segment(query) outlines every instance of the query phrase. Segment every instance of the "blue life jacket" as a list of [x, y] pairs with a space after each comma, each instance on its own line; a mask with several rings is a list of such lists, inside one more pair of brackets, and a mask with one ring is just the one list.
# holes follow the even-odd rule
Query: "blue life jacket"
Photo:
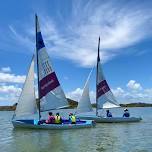
[[112, 116], [111, 112], [108, 112], [107, 115], [107, 117], [112, 117]]
[[130, 116], [129, 112], [125, 112], [123, 115], [123, 117], [130, 117]]

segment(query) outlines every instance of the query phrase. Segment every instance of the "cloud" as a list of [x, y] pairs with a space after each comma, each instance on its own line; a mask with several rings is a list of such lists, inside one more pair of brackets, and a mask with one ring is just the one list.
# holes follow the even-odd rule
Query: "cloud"
[[113, 94], [117, 97], [119, 97], [123, 96], [125, 92], [122, 88], [118, 87], [119, 88], [114, 89], [116, 90], [112, 89]]
[[25, 79], [26, 76], [24, 75], [17, 75], [9, 73], [6, 73], [0, 72], [0, 84], [1, 82], [6, 83], [24, 83]]
[[[141, 87], [140, 83], [138, 83], [134, 80], [130, 80], [126, 86], [125, 87], [125, 88], [118, 87], [114, 89], [112, 87], [111, 90], [115, 97], [119, 104], [120, 103], [135, 103], [139, 102], [148, 103], [152, 103], [152, 88], [148, 88], [144, 89]], [[67, 93], [66, 94], [67, 97], [77, 101], [79, 101], [83, 91], [84, 90], [80, 88], [76, 88], [76, 89]], [[90, 91], [90, 98], [92, 103], [95, 103], [96, 99], [96, 92], [94, 91]], [[129, 86], [129, 90], [128, 88]]]
[[[42, 33], [47, 48], [51, 56], [60, 57], [65, 58], [72, 61], [78, 65], [78, 66], [89, 67], [94, 65], [96, 61], [98, 40], [98, 36], [101, 35], [101, 57], [103, 62], [106, 62], [117, 56], [121, 54], [126, 53], [123, 49], [136, 44], [145, 39], [151, 36], [152, 33], [150, 29], [152, 25], [151, 18], [152, 20], [152, 12], [150, 6], [148, 2], [143, 4], [138, 1], [138, 5], [134, 1], [130, 2], [125, 1], [121, 2], [115, 1], [90, 1], [85, 2], [81, 1], [72, 1], [72, 9], [68, 11], [69, 16], [65, 19], [64, 14], [60, 13], [61, 10], [57, 10], [60, 15], [60, 18], [55, 18], [51, 16], [44, 15], [40, 15], [40, 22]], [[31, 30], [35, 31], [33, 27], [28, 27], [29, 30], [25, 29], [25, 31], [19, 31], [11, 25], [9, 28], [12, 33], [12, 38], [24, 46], [31, 50], [35, 49], [33, 39], [35, 35]]]
[[18, 95], [19, 93], [20, 95], [21, 89], [22, 88], [19, 88], [13, 85], [6, 85], [2, 84], [4, 85], [0, 85], [0, 93], [13, 93]]
[[[17, 43], [17, 47], [20, 46], [23, 48], [25, 48], [29, 50], [29, 51], [33, 51], [35, 49], [34, 44], [35, 44], [33, 40], [33, 39], [30, 34], [28, 34], [23, 30], [22, 29], [22, 33], [18, 33], [12, 25], [9, 25], [8, 27], [11, 32], [10, 38], [14, 40], [10, 42], [13, 43], [15, 40]], [[24, 52], [28, 52], [26, 51], [23, 49]]]
[[19, 87], [15, 85], [7, 85], [3, 83], [0, 83], [0, 105], [3, 105], [1, 104], [5, 105], [17, 102], [20, 95], [22, 89]]
[[[84, 90], [80, 88], [76, 88], [76, 89], [67, 93], [66, 92], [66, 97], [70, 98], [76, 101], [79, 101], [83, 91]], [[95, 93], [94, 91], [90, 91], [90, 99], [93, 104], [95, 101], [95, 96], [96, 98]]]
[[6, 73], [10, 73], [11, 72], [11, 68], [9, 67], [2, 67], [0, 71]]
[[133, 90], [141, 90], [142, 88], [141, 84], [136, 82], [135, 80], [130, 80], [126, 86], [130, 89]]

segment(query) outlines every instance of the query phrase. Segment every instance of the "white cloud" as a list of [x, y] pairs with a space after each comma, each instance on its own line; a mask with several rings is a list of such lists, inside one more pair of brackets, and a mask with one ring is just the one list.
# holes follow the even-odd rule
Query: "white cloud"
[[112, 89], [113, 94], [117, 97], [119, 97], [123, 96], [125, 91], [121, 88], [119, 87], [115, 89]]
[[[146, 89], [142, 89], [142, 90], [137, 87], [135, 87], [136, 88], [135, 90], [137, 91], [134, 91], [134, 87], [133, 86], [133, 92], [132, 89], [130, 90], [126, 89], [128, 88], [123, 89], [120, 87], [115, 88], [117, 89], [112, 89], [111, 87], [111, 90], [113, 93], [115, 97], [119, 104], [120, 103], [135, 103], [139, 102], [148, 103], [152, 103], [152, 88]], [[79, 101], [82, 94], [83, 89], [77, 88], [75, 90], [71, 91], [66, 94], [67, 97], [77, 101]], [[90, 99], [92, 103], [95, 103], [96, 99], [96, 95], [95, 91], [90, 91]]]
[[[101, 36], [101, 50], [102, 61], [105, 62], [123, 53], [127, 53], [122, 50], [122, 48], [126, 48], [135, 44], [139, 42], [144, 39], [148, 38], [151, 34], [151, 30], [149, 30], [152, 24], [150, 21], [152, 17], [151, 9], [148, 4], [138, 3], [138, 7], [134, 2], [115, 3], [117, 2], [107, 1], [102, 2], [96, 1], [89, 1], [85, 3], [81, 1], [72, 1], [72, 8], [70, 14], [68, 18], [64, 18], [59, 9], [58, 12], [60, 15], [60, 20], [54, 20], [48, 16], [44, 16], [40, 18], [40, 23], [42, 31], [47, 48], [52, 56], [63, 57], [67, 59], [71, 60], [77, 64], [77, 65], [86, 67], [94, 65], [96, 61], [97, 51], [98, 36]], [[34, 46], [33, 37], [36, 35], [30, 30], [24, 30], [27, 32], [17, 32], [13, 26], [9, 26], [15, 40], [24, 46], [33, 51]], [[28, 29], [34, 29], [34, 28], [28, 27]], [[61, 22], [61, 24], [57, 23]], [[62, 27], [60, 26], [62, 23]]]
[[[66, 96], [67, 97], [72, 99], [76, 101], [79, 101], [83, 91], [84, 90], [80, 88], [76, 88], [75, 90], [67, 93]], [[90, 91], [90, 99], [93, 104], [95, 101], [95, 96], [96, 98], [95, 93], [94, 91]]]
[[126, 86], [130, 89], [135, 90], [141, 90], [142, 88], [141, 84], [136, 82], [135, 80], [130, 80]]
[[7, 73], [11, 72], [11, 68], [9, 67], [2, 67], [0, 71], [6, 73]]
[[3, 83], [1, 83], [0, 86], [0, 105], [7, 105], [7, 104], [11, 105], [11, 103], [13, 104], [18, 101], [18, 99], [20, 95], [22, 89], [20, 87], [13, 85], [7, 85]]
[[[9, 29], [12, 33], [11, 34], [11, 38], [16, 41], [17, 41], [17, 46], [22, 46], [23, 48], [27, 48], [28, 50], [33, 51], [34, 49], [34, 42], [30, 35], [24, 33], [23, 35], [17, 32], [13, 26], [11, 25], [9, 25]], [[24, 31], [23, 29], [22, 32]]]
[[20, 95], [21, 89], [22, 88], [19, 88], [13, 85], [0, 85], [0, 93], [13, 93], [18, 95], [19, 93]]
[[4, 73], [0, 72], [0, 82], [7, 83], [7, 82], [14, 83], [24, 83], [25, 79], [26, 76], [24, 75], [17, 75], [9, 73]]

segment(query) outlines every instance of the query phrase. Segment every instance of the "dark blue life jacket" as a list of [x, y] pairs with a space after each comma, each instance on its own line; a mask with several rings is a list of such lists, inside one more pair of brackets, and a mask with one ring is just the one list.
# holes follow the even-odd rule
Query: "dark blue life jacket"
[[130, 116], [129, 112], [125, 112], [123, 115], [123, 117], [130, 117]]
[[108, 112], [107, 115], [107, 117], [112, 117], [112, 116], [111, 112]]

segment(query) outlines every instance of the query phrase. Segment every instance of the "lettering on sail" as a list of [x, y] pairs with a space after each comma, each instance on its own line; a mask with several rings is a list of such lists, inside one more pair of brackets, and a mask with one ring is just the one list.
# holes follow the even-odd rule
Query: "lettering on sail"
[[110, 91], [110, 89], [106, 81], [107, 80], [104, 80], [100, 82], [97, 86], [97, 98], [98, 98], [109, 91]]
[[51, 73], [45, 77], [41, 80], [40, 81], [40, 93], [39, 91], [40, 95], [40, 99], [48, 93], [53, 90], [60, 85], [56, 75], [55, 72], [53, 72]]
[[41, 90], [43, 90], [54, 82], [54, 80], [49, 81], [46, 85], [45, 83], [42, 87], [41, 85]]

